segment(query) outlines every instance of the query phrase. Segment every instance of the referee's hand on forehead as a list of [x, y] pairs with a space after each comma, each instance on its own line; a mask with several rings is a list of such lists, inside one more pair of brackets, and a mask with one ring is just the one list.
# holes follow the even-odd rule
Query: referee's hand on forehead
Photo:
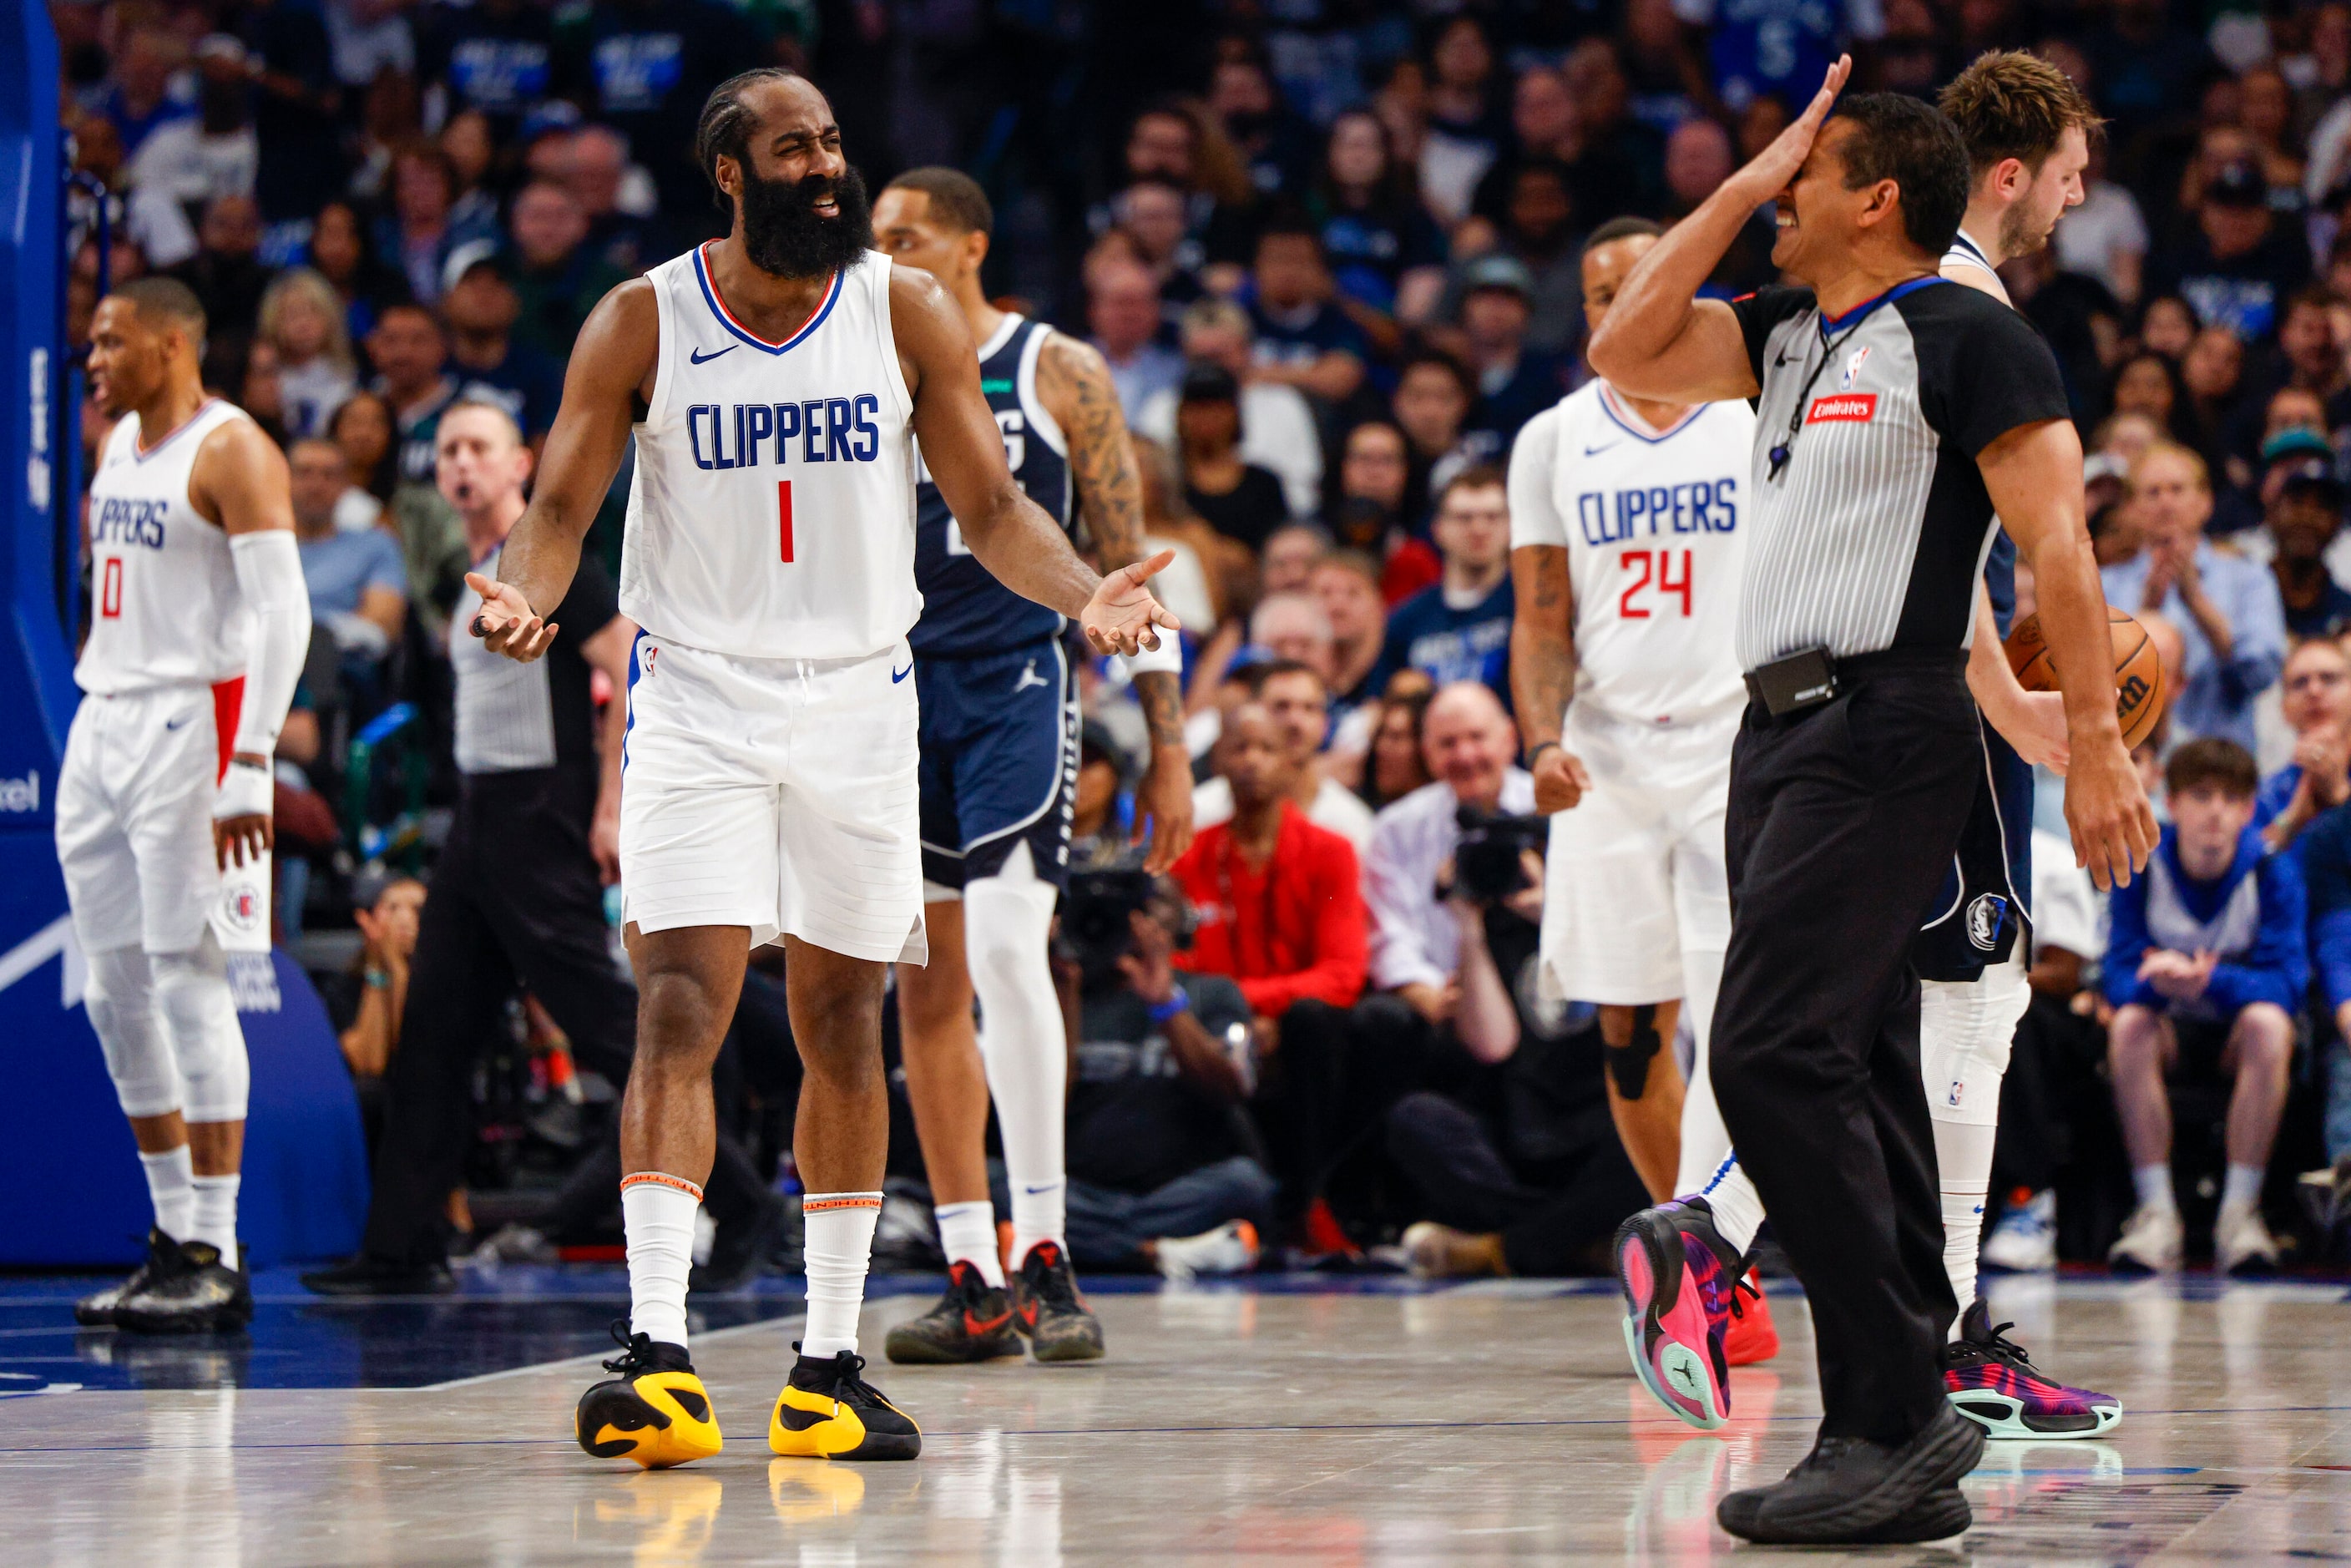
[[1827, 70], [1822, 86], [1804, 110], [1749, 163], [1741, 178], [1749, 179], [1759, 187], [1768, 185], [1765, 200], [1776, 195], [1792, 183], [1802, 168], [1853, 67], [1850, 55], [1843, 56]]

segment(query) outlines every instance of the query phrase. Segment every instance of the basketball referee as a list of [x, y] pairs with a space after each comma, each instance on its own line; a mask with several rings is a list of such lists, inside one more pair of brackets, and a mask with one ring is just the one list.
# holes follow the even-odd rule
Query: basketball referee
[[[2064, 803], [2077, 856], [2103, 887], [2143, 867], [2157, 829], [2118, 732], [2106, 614], [2084, 522], [2081, 450], [2053, 355], [2023, 317], [1938, 273], [1968, 201], [1969, 161], [1958, 131], [1936, 109], [1894, 94], [1834, 100], [1850, 66], [1840, 60], [1803, 116], [1643, 257], [1587, 350], [1592, 369], [1631, 395], [1679, 402], [1759, 397], [1750, 545], [1736, 636], [1751, 697], [1736, 746], [1726, 835], [1734, 921], [1718, 1007], [1712, 1070], [1723, 1116], [1813, 1306], [1824, 1415], [1814, 1450], [1783, 1482], [1725, 1498], [1719, 1522], [1747, 1540], [1822, 1543], [1936, 1540], [1967, 1528], [1970, 1510], [1954, 1483], [1976, 1462], [1983, 1437], [1947, 1405], [1938, 1353], [1956, 1307], [1944, 1270], [1938, 1175], [1918, 1058], [1919, 991], [1908, 949], [1954, 850], [1982, 772], [1976, 716], [1963, 674], [1994, 510], [2031, 565], [2065, 703], [2072, 761]], [[1757, 205], [1777, 202], [1776, 265], [1795, 282], [1728, 304], [1693, 298]], [[1693, 1281], [1715, 1279], [1703, 1204], [1684, 1236]], [[1681, 1258], [1652, 1281], [1648, 1328], [1681, 1289]]]

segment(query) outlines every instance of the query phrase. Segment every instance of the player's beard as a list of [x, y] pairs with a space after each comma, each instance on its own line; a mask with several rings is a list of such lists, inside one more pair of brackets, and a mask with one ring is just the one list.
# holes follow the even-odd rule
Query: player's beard
[[2036, 225], [2035, 216], [2028, 211], [2025, 204], [2021, 201], [2002, 214], [1999, 235], [2002, 260], [2014, 259], [2039, 252], [2050, 244], [2053, 233], [2054, 218], [2044, 225]]
[[[838, 180], [813, 175], [796, 182], [758, 178], [746, 167], [739, 201], [746, 255], [756, 267], [778, 277], [803, 279], [822, 277], [855, 266], [873, 243], [870, 203], [861, 174], [851, 165]], [[828, 219], [815, 213], [815, 204], [828, 195], [837, 200], [838, 215]]]

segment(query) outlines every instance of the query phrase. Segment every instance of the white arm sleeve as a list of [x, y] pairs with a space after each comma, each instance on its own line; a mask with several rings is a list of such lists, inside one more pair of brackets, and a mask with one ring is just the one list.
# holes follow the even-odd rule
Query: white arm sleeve
[[312, 623], [308, 597], [294, 533], [284, 528], [234, 535], [229, 541], [241, 595], [255, 619], [255, 633], [248, 662], [235, 748], [237, 753], [273, 754], [307, 656]]
[[1157, 649], [1143, 650], [1134, 655], [1122, 655], [1129, 676], [1148, 673], [1169, 673], [1182, 675], [1183, 664], [1179, 634], [1159, 629], [1160, 644]]
[[1562, 413], [1556, 406], [1536, 416], [1521, 430], [1510, 455], [1507, 489], [1512, 548], [1541, 546], [1566, 547], [1570, 540], [1565, 518], [1558, 512], [1554, 479]]

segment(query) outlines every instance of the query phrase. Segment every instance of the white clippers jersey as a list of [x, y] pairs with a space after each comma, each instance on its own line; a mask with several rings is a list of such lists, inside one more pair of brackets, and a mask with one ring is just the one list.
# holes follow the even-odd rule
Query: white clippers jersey
[[[2004, 303], [2012, 304], [2003, 281], [1999, 277], [1996, 267], [1982, 248], [1962, 230], [1958, 231], [1943, 259], [1939, 269], [1942, 275], [1978, 287], [1989, 282], [1989, 292]], [[1970, 269], [1970, 276], [1965, 279], [1957, 279], [1955, 270], [1959, 268]]]
[[140, 451], [141, 420], [135, 413], [120, 420], [104, 442], [89, 486], [88, 516], [92, 572], [89, 631], [75, 669], [78, 685], [92, 695], [115, 695], [173, 685], [206, 685], [240, 675], [247, 663], [250, 631], [225, 531], [199, 514], [189, 499], [190, 478], [197, 452], [213, 430], [249, 416], [216, 398], [144, 452]]
[[1750, 512], [1748, 506], [1754, 420], [1748, 404], [1735, 401], [1698, 405], [1664, 433], [1653, 431], [1597, 379], [1529, 422], [1517, 437], [1509, 469], [1513, 547], [1550, 544], [1567, 548], [1574, 601], [1575, 702], [1620, 720], [1665, 727], [1719, 717], [1744, 704], [1745, 690], [1733, 641]]
[[636, 470], [628, 506], [619, 601], [621, 611], [653, 635], [714, 653], [753, 658], [837, 659], [866, 657], [898, 643], [917, 618], [912, 404], [896, 354], [889, 306], [890, 257], [876, 251], [837, 276], [810, 320], [784, 343], [764, 342], [727, 312], [699, 248], [652, 269], [660, 335], [654, 389], [644, 422], [636, 426]]

